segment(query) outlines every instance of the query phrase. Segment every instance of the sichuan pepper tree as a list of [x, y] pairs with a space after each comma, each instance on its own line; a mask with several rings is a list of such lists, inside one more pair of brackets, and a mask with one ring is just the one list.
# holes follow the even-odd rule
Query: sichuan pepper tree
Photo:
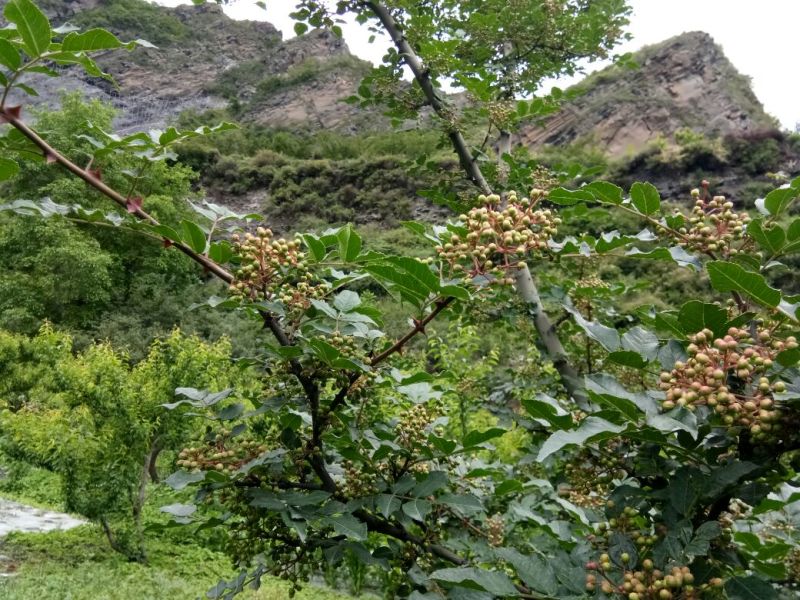
[[[263, 358], [270, 377], [260, 407], [250, 414], [229, 405], [216, 417], [237, 423], [185, 449], [169, 483], [177, 488], [197, 486], [197, 500], [211, 508], [169, 507], [185, 522], [213, 515], [207, 526], [225, 527], [241, 574], [209, 591], [209, 597], [231, 597], [269, 572], [300, 583], [324, 562], [359, 561], [383, 574], [388, 593], [403, 596], [570, 598], [774, 598], [791, 593], [798, 562], [793, 522], [798, 497], [791, 485], [797, 462], [797, 297], [772, 287], [766, 277], [781, 257], [800, 251], [800, 227], [788, 214], [800, 190], [800, 180], [767, 195], [752, 218], [704, 188], [692, 194], [695, 208], [686, 214], [663, 207], [656, 188], [637, 182], [628, 193], [608, 182], [595, 182], [574, 191], [546, 186], [520, 191], [479, 187], [472, 202], [444, 226], [407, 225], [431, 243], [430, 257], [423, 260], [370, 251], [351, 226], [283, 240], [264, 225], [239, 232], [226, 223], [244, 219], [217, 207], [202, 208], [200, 220], [173, 228], [156, 223], [140, 200], [110, 189], [97, 174], [72, 163], [24, 122], [20, 108], [1, 104], [0, 115], [12, 128], [2, 142], [7, 149], [23, 148], [63, 166], [126, 211], [107, 214], [45, 201], [11, 201], [4, 210], [101, 222], [136, 231], [186, 255], [229, 285], [230, 297], [209, 302], [251, 313], [274, 337]], [[672, 312], [643, 307], [613, 324], [582, 315], [577, 299], [602, 286], [589, 277], [574, 294], [550, 292], [570, 318], [558, 324], [578, 328], [594, 343], [593, 373], [580, 374], [563, 345], [554, 357], [568, 391], [556, 398], [534, 391], [521, 395], [520, 425], [531, 432], [523, 457], [507, 463], [486, 452], [504, 428], [462, 432], [448, 424], [447, 381], [409, 363], [400, 354], [434, 319], [469, 313], [477, 304], [525, 301], [531, 309], [545, 348], [554, 342], [556, 325], [546, 318], [529, 270], [584, 261], [633, 259], [666, 261], [676, 269], [690, 269], [704, 281], [707, 298], [692, 298]], [[16, 26], [5, 33], [5, 81], [15, 86], [27, 64], [66, 45], [29, 0], [11, 0], [5, 16]], [[598, 214], [596, 207], [635, 216], [644, 226], [639, 233], [563, 236], [558, 231], [572, 215]], [[410, 310], [410, 330], [393, 341], [384, 334], [381, 311], [358, 291], [366, 280], [382, 286]], [[104, 146], [123, 153], [133, 145], [157, 161], [168, 145], [196, 133], [171, 129], [161, 135], [111, 140]], [[410, 64], [428, 101], [437, 110], [431, 72], [403, 35], [393, 35], [401, 58]], [[391, 34], [405, 13], [367, 2], [351, 5], [370, 11]], [[187, 403], [205, 411], [213, 407], [213, 391], [185, 390]], [[475, 157], [461, 153], [465, 169], [474, 182]], [[95, 45], [70, 50], [84, 64]], [[3, 175], [14, 176], [14, 159], [4, 158]], [[114, 38], [98, 34], [108, 48], [121, 45]], [[458, 131], [448, 130], [458, 152]], [[507, 181], [523, 179], [513, 168]]]

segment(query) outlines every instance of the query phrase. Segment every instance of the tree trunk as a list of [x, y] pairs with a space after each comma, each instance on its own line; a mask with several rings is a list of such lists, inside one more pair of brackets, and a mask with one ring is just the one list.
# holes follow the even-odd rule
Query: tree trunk
[[157, 461], [160, 453], [163, 449], [158, 438], [153, 442], [148, 459], [148, 464], [147, 468], [150, 479], [153, 483], [159, 483], [160, 480], [157, 469]]
[[569, 362], [566, 352], [557, 335], [554, 326], [546, 315], [537, 289], [534, 283], [528, 265], [522, 262], [515, 275], [515, 282], [518, 294], [529, 306], [532, 317], [546, 354], [553, 363], [559, 374], [564, 386], [574, 401], [581, 409], [586, 410], [590, 408], [590, 404], [582, 379]]

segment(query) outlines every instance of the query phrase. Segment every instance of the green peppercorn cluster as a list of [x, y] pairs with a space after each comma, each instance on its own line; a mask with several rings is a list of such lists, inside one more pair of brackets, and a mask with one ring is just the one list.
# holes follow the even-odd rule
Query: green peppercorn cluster
[[709, 199], [701, 197], [699, 189], [693, 189], [691, 194], [695, 202], [691, 215], [688, 219], [689, 227], [680, 228], [679, 232], [685, 236], [677, 240], [680, 245], [703, 252], [720, 252], [724, 257], [737, 253], [737, 249], [733, 247], [734, 243], [744, 238], [750, 217], [746, 212], [738, 213], [733, 210], [733, 204], [726, 200], [724, 196], [715, 196]]
[[262, 563], [269, 574], [292, 583], [290, 594], [300, 589], [300, 584], [308, 580], [317, 569], [322, 558], [319, 552], [310, 548], [300, 540], [298, 533], [293, 528], [288, 526], [276, 511], [266, 511], [260, 508], [250, 506], [250, 499], [240, 490], [235, 497], [230, 499], [226, 506], [236, 517], [229, 520], [227, 551], [242, 564], [246, 564], [255, 559]]
[[233, 249], [242, 264], [235, 274], [235, 280], [230, 287], [230, 294], [253, 301], [279, 301], [289, 307], [304, 310], [309, 306], [311, 298], [321, 298], [327, 291], [327, 287], [324, 283], [316, 281], [306, 263], [306, 255], [301, 250], [301, 242], [297, 240], [274, 239], [271, 229], [259, 227], [255, 235], [246, 232], [243, 240], [238, 234], [232, 235]]
[[501, 546], [503, 544], [505, 537], [505, 524], [501, 515], [494, 515], [487, 518], [485, 522], [485, 528], [488, 542], [490, 546], [497, 547]]
[[533, 189], [530, 198], [518, 199], [516, 193], [510, 191], [504, 208], [500, 208], [501, 199], [498, 195], [479, 196], [480, 206], [472, 209], [466, 214], [460, 215], [459, 219], [467, 231], [463, 234], [453, 233], [449, 240], [436, 247], [436, 251], [441, 260], [448, 264], [452, 275], [463, 276], [466, 282], [477, 276], [489, 276], [493, 282], [513, 283], [513, 278], [507, 277], [507, 272], [531, 252], [545, 250], [560, 221], [549, 209], [536, 209], [537, 204], [547, 195], [541, 189]]
[[626, 475], [623, 458], [613, 455], [621, 450], [621, 444], [615, 440], [611, 440], [606, 448], [607, 452], [601, 455], [595, 455], [591, 450], [586, 449], [563, 467], [568, 483], [565, 494], [572, 503], [582, 507], [601, 507], [605, 502], [604, 498], [608, 495], [608, 484], [615, 478], [622, 478]]
[[377, 479], [377, 475], [364, 469], [363, 465], [357, 465], [349, 460], [345, 460], [342, 465], [344, 473], [344, 481], [340, 488], [342, 494], [351, 499], [367, 496], [377, 493], [377, 489], [376, 485]]
[[227, 474], [231, 474], [237, 470], [243, 465], [252, 460], [267, 450], [266, 446], [254, 440], [247, 440], [235, 441], [229, 437], [230, 431], [224, 430], [216, 436], [214, 440], [204, 445], [185, 448], [180, 451], [177, 465], [190, 470], [212, 470]]
[[665, 391], [664, 410], [670, 410], [680, 405], [694, 411], [698, 406], [706, 406], [717, 413], [726, 425], [748, 428], [754, 440], [780, 440], [778, 435], [785, 426], [788, 415], [774, 399], [773, 394], [783, 392], [786, 384], [779, 380], [772, 381], [765, 375], [779, 352], [799, 347], [794, 336], [782, 340], [774, 338], [768, 330], [758, 330], [755, 340], [747, 330], [733, 327], [724, 336], [716, 338], [710, 330], [706, 329], [690, 337], [687, 349], [688, 357], [686, 362], [678, 361], [671, 372], [663, 372], [660, 377], [660, 388]]
[[[589, 538], [601, 552], [598, 560], [586, 563], [586, 590], [590, 592], [601, 590], [604, 594], [626, 600], [695, 600], [720, 597], [723, 582], [719, 579], [713, 579], [700, 585], [695, 585], [695, 577], [687, 565], [671, 565], [661, 568], [651, 558], [654, 545], [659, 540], [646, 514], [642, 514], [633, 507], [625, 507], [618, 516], [598, 525], [596, 535]], [[624, 551], [613, 559], [608, 550], [609, 540], [616, 534], [622, 534], [632, 541], [636, 548], [636, 557]], [[613, 502], [608, 502], [609, 509], [614, 507]]]
[[395, 427], [395, 433], [397, 441], [404, 449], [412, 450], [426, 443], [428, 436], [428, 429], [432, 422], [439, 416], [437, 407], [432, 403], [416, 404], [402, 412]]
[[727, 509], [720, 514], [718, 518], [718, 522], [721, 528], [724, 538], [728, 541], [730, 541], [734, 532], [734, 524], [736, 520], [749, 517], [753, 508], [743, 501], [737, 498], [730, 499]]
[[785, 564], [787, 577], [793, 584], [800, 584], [800, 548], [793, 548], [788, 554], [785, 560]]

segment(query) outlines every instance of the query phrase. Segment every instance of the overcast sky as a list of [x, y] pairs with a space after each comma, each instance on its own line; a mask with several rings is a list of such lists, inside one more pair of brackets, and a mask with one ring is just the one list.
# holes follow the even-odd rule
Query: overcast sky
[[[792, 129], [800, 119], [800, 79], [797, 72], [797, 33], [800, 26], [800, 0], [629, 0], [633, 10], [629, 30], [634, 39], [619, 47], [619, 52], [633, 51], [644, 45], [654, 43], [686, 31], [701, 30], [710, 33], [739, 71], [752, 78], [754, 91], [769, 113], [777, 117], [786, 128]], [[225, 10], [232, 18], [268, 20], [280, 29], [286, 38], [293, 36], [293, 22], [288, 16], [295, 4], [294, 0], [266, 0], [267, 11], [257, 7], [254, 0], [234, 0]], [[368, 43], [369, 34], [365, 28], [349, 22], [343, 27], [345, 39], [353, 53], [367, 60], [379, 61], [387, 42]], [[158, 0], [163, 4], [176, 5], [181, 0]], [[556, 82], [562, 87], [574, 81]], [[590, 70], [598, 68], [591, 64]]]

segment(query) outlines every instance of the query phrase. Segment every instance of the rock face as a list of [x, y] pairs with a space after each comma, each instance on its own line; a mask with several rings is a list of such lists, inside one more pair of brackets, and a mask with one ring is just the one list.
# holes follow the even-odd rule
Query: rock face
[[142, 0], [45, 0], [40, 3], [56, 26], [68, 20], [84, 28], [95, 26], [106, 27], [125, 40], [143, 38], [157, 45], [157, 49], [138, 48], [131, 52], [113, 51], [97, 59], [102, 68], [114, 77], [117, 88], [105, 80], [89, 77], [75, 69], [66, 69], [62, 77], [52, 79], [37, 75], [34, 85], [42, 97], [36, 103], [57, 104], [60, 91], [80, 90], [88, 97], [109, 101], [121, 110], [116, 126], [121, 132], [161, 128], [186, 109], [202, 110], [225, 107], [233, 100], [243, 118], [276, 127], [301, 124], [334, 126], [347, 120], [349, 107], [339, 101], [352, 94], [366, 65], [352, 56], [343, 41], [324, 31], [315, 31], [283, 43], [281, 33], [269, 23], [231, 20], [213, 1], [199, 6], [186, 5], [171, 9], [150, 4]]
[[636, 152], [659, 136], [671, 136], [680, 129], [689, 128], [710, 136], [747, 133], [777, 127], [775, 121], [765, 113], [763, 107], [751, 90], [749, 80], [738, 72], [710, 36], [703, 32], [690, 32], [643, 49], [633, 56], [639, 67], [634, 69], [613, 66], [592, 75], [573, 88], [579, 95], [565, 104], [560, 111], [546, 120], [543, 126], [531, 124], [522, 129], [518, 142], [532, 148], [550, 144], [561, 145], [591, 141], [614, 158]]

